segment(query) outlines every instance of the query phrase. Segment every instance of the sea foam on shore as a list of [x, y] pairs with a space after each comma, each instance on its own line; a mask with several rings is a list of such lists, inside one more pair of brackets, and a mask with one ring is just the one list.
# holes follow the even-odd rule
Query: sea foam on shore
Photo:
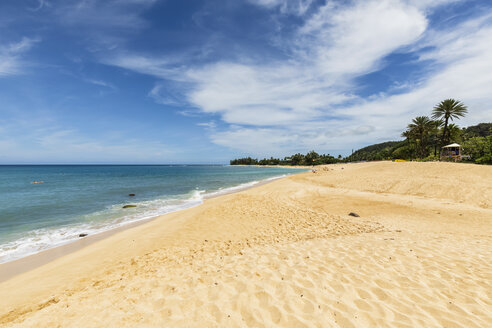
[[[88, 167], [81, 166], [78, 170], [73, 167], [56, 166], [56, 167], [36, 167], [17, 176], [18, 180], [13, 181], [11, 173], [9, 183], [14, 185], [20, 180], [40, 176], [45, 182], [42, 186], [26, 184], [24, 180], [24, 190], [19, 191], [19, 197], [26, 197], [24, 204], [21, 199], [16, 199], [17, 207], [6, 203], [4, 211], [7, 219], [0, 218], [0, 263], [8, 262], [81, 239], [79, 235], [94, 235], [133, 223], [150, 219], [165, 214], [199, 205], [205, 199], [241, 190], [298, 171], [285, 169], [209, 166], [192, 167], [186, 166], [142, 167], [132, 167], [128, 170], [123, 167]], [[128, 197], [125, 188], [132, 191], [139, 190], [135, 197]], [[106, 194], [115, 194], [115, 189], [119, 189], [118, 194], [108, 198]], [[121, 185], [137, 185], [130, 188]], [[136, 207], [122, 208], [130, 204]], [[81, 207], [79, 203], [85, 203], [86, 207]], [[50, 172], [41, 172], [47, 168]], [[27, 170], [24, 166], [19, 170]], [[34, 203], [31, 210], [29, 205]], [[92, 207], [97, 210], [89, 211]]]

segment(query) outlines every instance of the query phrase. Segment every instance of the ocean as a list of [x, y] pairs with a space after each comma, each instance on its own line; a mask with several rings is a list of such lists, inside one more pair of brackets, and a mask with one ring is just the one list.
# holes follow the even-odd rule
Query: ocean
[[[252, 186], [262, 181], [272, 179], [299, 172], [297, 168], [248, 167], [192, 165], [0, 165], [0, 264], [77, 240], [80, 234], [95, 234], [130, 223], [201, 204], [206, 196], [216, 195]], [[122, 208], [126, 205], [136, 205], [136, 207]]]

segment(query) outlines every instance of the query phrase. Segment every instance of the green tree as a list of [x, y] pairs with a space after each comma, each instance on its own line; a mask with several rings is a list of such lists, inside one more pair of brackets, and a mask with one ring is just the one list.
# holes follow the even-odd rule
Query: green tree
[[479, 124], [465, 128], [464, 129], [463, 138], [465, 141], [473, 137], [486, 137], [492, 134], [492, 123], [479, 123]]
[[443, 122], [440, 120], [434, 120], [433, 122], [433, 126], [429, 134], [429, 141], [432, 146], [433, 146], [434, 152], [434, 156], [437, 156], [437, 151], [439, 147], [439, 143], [440, 127], [442, 126]]
[[411, 121], [413, 122], [409, 124], [406, 131], [402, 135], [408, 138], [415, 141], [416, 145], [417, 155], [419, 158], [423, 158], [427, 156], [427, 148], [429, 139], [429, 135], [435, 126], [435, 122], [430, 119], [426, 116], [418, 116]]
[[313, 150], [309, 152], [305, 155], [305, 156], [304, 160], [306, 165], [314, 165], [315, 163], [319, 158], [320, 157], [318, 153], [317, 153]]
[[248, 158], [243, 158], [235, 159], [230, 161], [230, 165], [254, 165], [258, 164], [258, 160], [250, 157], [246, 157]]
[[304, 155], [299, 153], [293, 155], [289, 158], [292, 165], [301, 165], [304, 161]]
[[444, 125], [442, 134], [440, 147], [444, 146], [445, 143], [449, 142], [449, 138], [448, 129], [449, 120], [453, 121], [454, 119], [458, 119], [465, 116], [467, 112], [467, 107], [461, 102], [457, 100], [453, 99], [447, 99], [442, 101], [434, 107], [432, 114], [432, 119], [440, 119], [444, 121]]
[[463, 131], [460, 127], [455, 124], [452, 123], [448, 125], [448, 140], [450, 143], [457, 142], [455, 143], [460, 143], [462, 140]]
[[468, 140], [464, 142], [464, 152], [469, 155], [471, 160], [479, 164], [492, 164], [492, 135], [485, 137], [473, 137]]
[[411, 159], [416, 150], [414, 144], [404, 144], [394, 149], [392, 153], [392, 157], [396, 159]]

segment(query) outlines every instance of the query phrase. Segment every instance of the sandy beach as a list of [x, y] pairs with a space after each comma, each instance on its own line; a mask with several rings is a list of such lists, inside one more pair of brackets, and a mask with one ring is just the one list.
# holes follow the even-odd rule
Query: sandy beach
[[[317, 173], [301, 173], [246, 190], [209, 199], [200, 206], [162, 216], [144, 224], [118, 232], [0, 283], [0, 327], [346, 327], [489, 327], [492, 319], [492, 166], [449, 163], [411, 163], [373, 162], [319, 167]], [[358, 213], [359, 217], [349, 216], [350, 212]]]

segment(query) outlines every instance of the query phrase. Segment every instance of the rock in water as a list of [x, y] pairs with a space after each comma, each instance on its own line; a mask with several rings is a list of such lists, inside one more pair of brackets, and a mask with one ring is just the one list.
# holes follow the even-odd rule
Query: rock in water
[[84, 237], [88, 235], [89, 234], [83, 233], [82, 233], [78, 235], [80, 236], [78, 237]]
[[137, 207], [137, 205], [124, 205], [123, 207], [124, 209], [127, 208]]
[[358, 215], [358, 214], [354, 212], [350, 212], [349, 215], [350, 216], [356, 217], [360, 217], [360, 215]]
[[136, 195], [132, 193], [127, 196], [133, 197]]

